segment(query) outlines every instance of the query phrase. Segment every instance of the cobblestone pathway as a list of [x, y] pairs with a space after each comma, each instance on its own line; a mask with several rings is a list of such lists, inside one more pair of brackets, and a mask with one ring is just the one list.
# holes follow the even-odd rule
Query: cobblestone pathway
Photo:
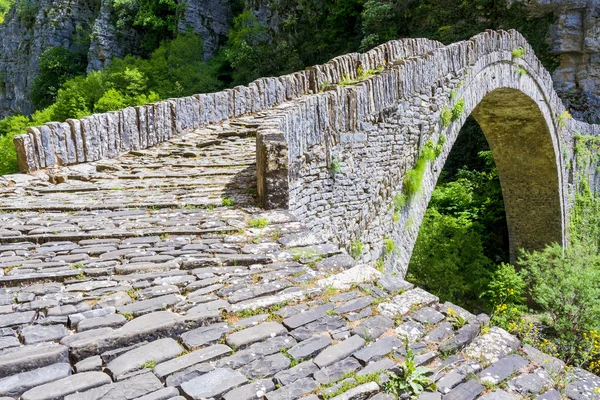
[[[30, 400], [63, 399], [134, 399], [155, 400], [176, 398], [241, 400], [248, 399], [393, 399], [381, 390], [388, 376], [382, 371], [395, 370], [407, 357], [403, 339], [408, 339], [417, 364], [430, 367], [438, 390], [421, 394], [421, 399], [467, 400], [472, 399], [592, 399], [600, 378], [574, 367], [565, 373], [563, 363], [521, 343], [500, 328], [481, 331], [490, 319], [447, 303], [397, 277], [383, 275], [367, 265], [355, 266], [352, 257], [332, 243], [325, 242], [286, 211], [264, 211], [253, 206], [255, 163], [253, 130], [247, 124], [215, 127], [180, 138], [152, 149], [132, 153], [117, 160], [73, 167], [33, 176], [16, 175], [0, 181], [0, 396]], [[465, 320], [464, 326], [448, 316], [449, 307]]]

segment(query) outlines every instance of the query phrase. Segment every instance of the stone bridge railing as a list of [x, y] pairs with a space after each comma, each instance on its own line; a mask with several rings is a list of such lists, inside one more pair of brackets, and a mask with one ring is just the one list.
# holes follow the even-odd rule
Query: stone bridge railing
[[386, 60], [418, 54], [443, 46], [438, 42], [424, 39], [404, 39], [386, 43], [364, 54], [353, 53], [338, 57], [325, 64], [280, 77], [259, 79], [246, 86], [239, 86], [219, 92], [166, 100], [153, 104], [127, 108], [119, 111], [92, 115], [81, 119], [70, 119], [63, 123], [51, 122], [41, 126], [28, 128], [26, 134], [16, 136], [14, 141], [18, 156], [20, 171], [29, 173], [37, 170], [113, 158], [128, 151], [148, 148], [190, 130], [229, 119], [266, 110], [283, 103], [318, 91], [323, 82], [336, 85], [343, 77], [355, 79], [359, 64], [365, 70], [378, 67]]

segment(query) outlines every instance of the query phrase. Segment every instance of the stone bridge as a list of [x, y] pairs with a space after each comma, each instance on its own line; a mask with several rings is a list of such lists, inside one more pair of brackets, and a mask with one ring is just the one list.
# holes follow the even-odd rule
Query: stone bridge
[[[260, 79], [250, 85], [212, 94], [193, 96], [29, 129], [27, 134], [15, 139], [23, 172], [116, 157], [124, 152], [147, 148], [193, 129], [228, 120], [242, 127], [252, 127], [257, 133], [258, 193], [265, 208], [287, 208], [314, 230], [349, 248], [352, 242], [363, 243], [363, 260], [374, 260], [383, 256], [383, 238], [393, 238], [397, 250], [386, 258], [387, 267], [405, 273], [422, 218], [440, 172], [465, 119], [472, 114], [481, 126], [491, 147], [500, 176], [508, 224], [511, 258], [515, 258], [519, 248], [536, 249], [550, 242], [566, 243], [570, 199], [573, 195], [577, 167], [573, 153], [575, 136], [598, 135], [598, 128], [567, 118], [564, 107], [553, 89], [552, 80], [522, 36], [516, 32], [491, 32], [445, 47], [439, 43], [422, 39], [406, 39], [387, 43], [365, 54], [351, 54], [339, 57], [326, 64], [282, 77]], [[426, 146], [435, 147], [436, 159], [429, 160], [417, 194], [403, 184]], [[401, 209], [393, 206], [393, 199], [402, 192], [408, 201]]]
[[[518, 247], [535, 248], [553, 240], [565, 243], [570, 204], [580, 178], [597, 187], [596, 165], [576, 165], [573, 141], [598, 134], [597, 128], [567, 118], [549, 76], [518, 32], [489, 32], [450, 46], [423, 39], [394, 40], [365, 54], [351, 54], [291, 75], [260, 79], [245, 87], [167, 101], [30, 129], [14, 139], [23, 173], [0, 178], [0, 397], [43, 400], [58, 399], [204, 399], [392, 399], [381, 391], [388, 376], [379, 372], [396, 369], [408, 357], [402, 341], [409, 341], [417, 364], [430, 367], [438, 388], [419, 398], [452, 400], [532, 398], [547, 399], [594, 399], [600, 378], [575, 367], [566, 372], [563, 363], [532, 348], [500, 328], [488, 326], [489, 319], [440, 300], [402, 279], [427, 203], [446, 158], [467, 115], [473, 114], [486, 134], [500, 173], [513, 253]], [[383, 255], [383, 239], [393, 238], [397, 251]], [[351, 258], [347, 250], [360, 240], [365, 250]], [[385, 258], [385, 270], [373, 268], [378, 258]]]

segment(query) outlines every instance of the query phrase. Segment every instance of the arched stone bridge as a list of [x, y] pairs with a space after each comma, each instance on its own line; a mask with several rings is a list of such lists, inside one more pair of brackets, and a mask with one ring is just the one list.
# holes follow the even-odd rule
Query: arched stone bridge
[[[565, 371], [563, 362], [544, 354], [497, 327], [488, 327], [489, 319], [445, 302], [403, 280], [393, 269], [404, 274], [425, 208], [446, 158], [467, 115], [473, 114], [485, 132], [500, 172], [513, 256], [518, 247], [537, 248], [550, 241], [566, 242], [569, 208], [580, 178], [597, 188], [596, 165], [578, 165], [573, 155], [576, 136], [598, 135], [599, 129], [567, 118], [548, 75], [518, 32], [487, 32], [448, 47], [425, 39], [394, 40], [365, 54], [348, 54], [325, 64], [279, 78], [267, 78], [223, 92], [187, 97], [30, 129], [14, 139], [23, 173], [0, 177], [0, 398], [31, 400], [78, 399], [258, 399], [392, 399], [381, 391], [387, 376], [378, 372], [397, 369], [407, 356], [403, 341], [410, 342], [417, 364], [430, 367], [438, 389], [423, 394], [420, 399], [452, 400], [532, 398], [547, 399], [594, 399], [600, 378], [577, 367]], [[429, 152], [419, 190], [414, 194], [404, 182], [420, 155]], [[397, 250], [385, 257], [386, 270], [374, 269], [387, 237], [395, 239]], [[346, 252], [353, 240], [364, 243], [364, 251], [354, 259]], [[395, 209], [392, 201], [400, 192], [409, 196], [406, 204]], [[458, 325], [449, 308], [466, 321]]]
[[[575, 135], [597, 135], [598, 128], [567, 118], [561, 102], [553, 89], [551, 78], [523, 37], [516, 32], [496, 32], [488, 31], [469, 40], [445, 47], [434, 41], [410, 39], [389, 42], [365, 54], [350, 54], [301, 72], [278, 78], [264, 78], [243, 87], [212, 94], [172, 100], [151, 105], [33, 128], [15, 140], [22, 170], [28, 172], [39, 169], [115, 157], [125, 151], [147, 148], [188, 130], [230, 119], [257, 130], [258, 194], [266, 208], [287, 208], [312, 228], [348, 248], [354, 240], [364, 245], [363, 259], [375, 260], [383, 255], [383, 238], [393, 238], [398, 248], [387, 261], [389, 267], [405, 273], [424, 212], [440, 172], [465, 119], [472, 114], [481, 126], [491, 147], [500, 176], [508, 224], [511, 259], [515, 258], [519, 248], [537, 249], [550, 242], [566, 243], [569, 207], [574, 191], [576, 165], [573, 153]], [[407, 205], [400, 210], [392, 209], [393, 197], [405, 191], [403, 181], [428, 142], [437, 144], [444, 141], [439, 155], [428, 164], [419, 193], [409, 196]], [[441, 114], [454, 108], [458, 102], [464, 105], [464, 110], [453, 117], [448, 126], [443, 126]]]

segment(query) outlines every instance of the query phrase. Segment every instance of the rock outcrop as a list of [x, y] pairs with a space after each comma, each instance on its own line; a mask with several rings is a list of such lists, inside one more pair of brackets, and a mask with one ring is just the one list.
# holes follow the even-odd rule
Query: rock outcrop
[[[0, 117], [18, 113], [30, 114], [33, 110], [30, 95], [33, 83], [39, 71], [38, 57], [47, 49], [56, 46], [62, 46], [74, 51], [83, 51], [88, 53], [88, 70], [96, 70], [104, 68], [112, 58], [121, 57], [127, 54], [135, 54], [139, 51], [141, 38], [138, 31], [130, 27], [115, 27], [116, 17], [110, 0], [33, 0], [25, 5], [20, 2], [6, 15], [4, 24], [0, 24]], [[223, 0], [190, 0], [186, 2], [179, 29], [183, 30], [192, 29], [200, 34], [204, 42], [205, 57], [210, 57], [218, 47], [227, 33], [231, 19], [230, 2]]]

